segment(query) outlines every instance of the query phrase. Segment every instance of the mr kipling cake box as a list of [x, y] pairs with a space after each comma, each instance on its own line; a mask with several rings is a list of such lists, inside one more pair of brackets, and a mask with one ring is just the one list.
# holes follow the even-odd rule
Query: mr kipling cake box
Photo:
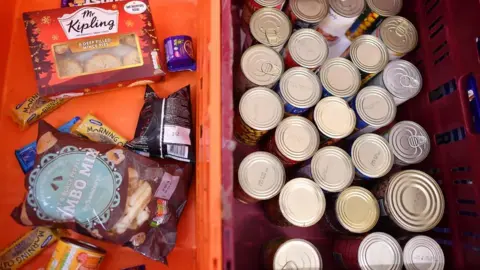
[[158, 42], [148, 0], [139, 0], [135, 1], [123, 1], [92, 5], [24, 13], [23, 17], [38, 88], [39, 95], [54, 98], [76, 96], [118, 87], [143, 85], [157, 81], [165, 74], [160, 64]]

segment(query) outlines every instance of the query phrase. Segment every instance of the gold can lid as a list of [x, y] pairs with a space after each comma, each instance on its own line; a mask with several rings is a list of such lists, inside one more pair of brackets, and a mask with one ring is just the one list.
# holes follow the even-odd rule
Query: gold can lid
[[409, 62], [405, 60], [398, 59], [390, 62], [385, 68], [382, 74], [383, 81], [387, 90], [393, 95], [401, 99], [409, 99], [415, 97], [420, 91], [423, 85], [423, 81], [422, 76], [420, 72], [416, 66]]
[[379, 206], [377, 201], [371, 192], [364, 188], [355, 186], [352, 186], [342, 191], [337, 199], [335, 207], [338, 221], [344, 228], [353, 233], [365, 233], [372, 229], [377, 224], [380, 214]]
[[360, 73], [358, 69], [350, 60], [343, 58], [339, 57], [335, 57], [325, 61], [320, 70], [319, 75], [322, 85], [325, 89], [333, 95], [339, 97], [345, 98], [353, 96], [357, 93], [361, 85], [361, 77]]
[[352, 43], [349, 50], [350, 52], [350, 57], [357, 68], [362, 71], [368, 73], [378, 73], [382, 71], [389, 62], [389, 58], [388, 49], [382, 41], [376, 37], [371, 35], [362, 35], [355, 39]]
[[273, 47], [285, 44], [290, 36], [292, 31], [292, 26], [290, 20], [285, 13], [275, 8], [266, 7], [258, 10], [254, 12], [250, 20], [249, 27], [250, 25], [250, 31], [254, 38], [259, 42], [269, 47]]
[[361, 173], [371, 178], [379, 178], [384, 176], [392, 169], [394, 162], [394, 156], [387, 141], [381, 136], [371, 133], [367, 133], [357, 138], [354, 142], [351, 149], [352, 160], [357, 170]]
[[439, 186], [435, 180], [427, 174], [421, 171], [415, 170], [406, 170], [395, 174], [390, 179], [385, 200], [390, 216], [395, 223], [405, 230], [412, 232], [423, 232], [433, 229], [441, 220], [444, 213], [445, 203], [443, 194]]
[[443, 251], [438, 243], [433, 239], [427, 236], [416, 236], [408, 241], [404, 248], [403, 255], [403, 259], [406, 270], [417, 270], [421, 269], [438, 270], [443, 270], [445, 266], [445, 259]]
[[329, 7], [327, 0], [289, 0], [289, 4], [292, 11], [298, 19], [310, 23], [317, 23], [321, 21], [326, 17], [328, 13]]
[[306, 240], [300, 239], [290, 239], [281, 245], [276, 252], [274, 256], [274, 261], [273, 270], [286, 270], [290, 269], [294, 270], [303, 270], [301, 269], [310, 270], [319, 270], [323, 269], [323, 263], [321, 255], [317, 248], [313, 244]]
[[299, 227], [309, 227], [317, 223], [322, 217], [325, 211], [326, 204], [325, 197], [322, 190], [318, 184], [311, 180], [306, 178], [296, 178], [287, 182], [280, 192], [279, 201], [280, 209], [285, 219], [289, 221], [292, 224]]
[[396, 15], [401, 11], [403, 4], [403, 0], [366, 0], [366, 2], [368, 6], [371, 10], [384, 17], [387, 17]]
[[284, 106], [283, 102], [276, 92], [264, 87], [254, 87], [243, 94], [239, 104], [239, 110], [242, 120], [249, 126], [257, 130], [266, 131], [273, 129], [278, 125], [283, 118], [284, 112]]
[[287, 158], [294, 161], [304, 161], [312, 157], [319, 147], [320, 137], [317, 129], [313, 123], [304, 117], [298, 116], [290, 116], [281, 121], [275, 132], [275, 141], [279, 151]]
[[327, 42], [325, 38], [318, 32], [312, 29], [301, 29], [294, 32], [291, 36], [288, 43], [287, 47], [290, 54], [293, 60], [300, 65], [307, 68], [316, 68], [320, 66], [324, 63], [328, 56], [329, 51]]
[[405, 54], [413, 50], [417, 46], [418, 40], [418, 34], [416, 29], [414, 25], [407, 19], [403, 17], [399, 16], [393, 16], [385, 19], [380, 26], [380, 35], [381, 39], [387, 47], [393, 51], [400, 53]]
[[417, 123], [410, 121], [403, 121], [394, 125], [388, 134], [388, 140], [395, 157], [404, 163], [409, 164], [416, 164], [422, 162], [429, 155], [431, 147], [429, 136], [425, 129]]
[[255, 2], [264, 7], [275, 7], [284, 3], [286, 1], [284, 0], [254, 0]]
[[376, 86], [368, 86], [360, 90], [356, 98], [355, 103], [356, 110], [360, 118], [364, 121], [369, 125], [376, 127], [382, 127], [390, 124], [395, 118], [397, 111], [397, 107], [392, 97], [388, 91], [383, 88]]
[[281, 95], [286, 102], [298, 108], [310, 108], [319, 102], [322, 94], [321, 86], [319, 78], [313, 72], [306, 68], [302, 67], [294, 67], [287, 70], [282, 76], [280, 80], [280, 91]]
[[359, 16], [363, 11], [365, 7], [365, 0], [329, 0], [329, 4], [332, 9], [338, 14], [343, 17], [350, 18], [354, 18]]
[[349, 155], [345, 151], [338, 147], [334, 146], [328, 146], [320, 149], [313, 157], [311, 163], [311, 169], [313, 178], [318, 185], [324, 190], [330, 192], [339, 192], [350, 186], [352, 184], [355, 174], [355, 168]]
[[388, 234], [380, 232], [368, 234], [361, 242], [358, 252], [358, 262], [362, 270], [375, 270], [379, 269], [390, 270], [401, 270], [403, 266], [402, 249], [398, 241]]
[[264, 86], [270, 85], [278, 81], [284, 70], [283, 59], [276, 51], [264, 45], [259, 44], [249, 47], [243, 54], [241, 60], [241, 68], [243, 73], [248, 80], [257, 85]]
[[320, 100], [314, 110], [314, 120], [321, 133], [330, 138], [339, 139], [345, 138], [353, 132], [356, 124], [356, 117], [355, 113], [344, 99], [337, 97], [327, 97]]

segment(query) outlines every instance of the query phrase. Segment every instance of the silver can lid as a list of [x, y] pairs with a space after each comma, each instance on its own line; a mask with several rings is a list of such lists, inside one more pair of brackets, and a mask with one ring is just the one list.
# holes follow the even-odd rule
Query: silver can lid
[[376, 86], [368, 86], [359, 91], [355, 101], [356, 110], [361, 119], [369, 125], [376, 127], [382, 127], [387, 125], [391, 123], [395, 118], [397, 111], [397, 107], [391, 95], [383, 88]]
[[403, 17], [399, 16], [393, 16], [385, 19], [380, 26], [380, 35], [381, 39], [388, 48], [395, 52], [405, 54], [413, 50], [417, 46], [418, 40], [418, 34], [416, 29], [414, 25], [407, 19]]
[[443, 270], [445, 265], [445, 259], [443, 251], [438, 243], [433, 239], [427, 236], [416, 236], [408, 241], [404, 248], [403, 255], [403, 259], [406, 270], [417, 270], [421, 269], [438, 270]]
[[403, 229], [412, 232], [423, 232], [433, 229], [441, 220], [444, 213], [445, 203], [443, 194], [439, 186], [435, 180], [427, 174], [421, 171], [415, 170], [405, 170], [393, 175], [390, 179], [385, 199], [389, 213], [393, 221]]
[[290, 36], [292, 31], [292, 26], [290, 20], [286, 14], [279, 10], [275, 8], [266, 7], [258, 10], [254, 12], [250, 20], [250, 31], [254, 38], [259, 42], [265, 45], [270, 47], [274, 47], [285, 44]]
[[310, 23], [317, 23], [321, 21], [326, 17], [328, 13], [329, 7], [327, 0], [289, 0], [289, 4], [292, 11], [298, 19]]
[[338, 57], [326, 60], [320, 69], [319, 76], [323, 87], [334, 96], [345, 98], [353, 96], [357, 93], [361, 85], [361, 77], [360, 73], [358, 69], [352, 62], [347, 59]]
[[366, 0], [366, 2], [368, 6], [371, 10], [384, 17], [387, 17], [396, 15], [401, 11], [403, 4], [403, 0]]
[[264, 45], [259, 45], [252, 46], [245, 51], [242, 56], [241, 61], [241, 68], [243, 73], [248, 80], [257, 85], [264, 86], [270, 85], [278, 81], [280, 77], [284, 70], [283, 60], [279, 54], [274, 50]]
[[267, 152], [258, 151], [250, 154], [243, 159], [238, 170], [238, 180], [241, 187], [245, 193], [249, 195], [249, 196], [258, 200], [266, 200], [274, 197], [279, 194], [286, 180], [285, 171], [284, 167], [280, 160], [275, 156]]
[[249, 126], [257, 130], [266, 131], [273, 129], [278, 125], [283, 118], [284, 114], [284, 106], [283, 102], [276, 92], [264, 87], [254, 87], [243, 94], [239, 104], [239, 110], [242, 120]]
[[330, 138], [339, 139], [345, 138], [353, 132], [356, 124], [356, 117], [355, 113], [344, 99], [337, 97], [327, 97], [320, 100], [316, 106], [314, 112], [314, 120], [321, 133]]
[[382, 137], [378, 135], [370, 133], [362, 135], [355, 140], [352, 146], [351, 152], [353, 164], [362, 174], [372, 178], [379, 178], [384, 176], [392, 169], [394, 162], [394, 156], [386, 140]]
[[363, 0], [329, 0], [330, 7], [338, 14], [343, 17], [350, 18], [354, 18], [359, 16], [363, 11], [365, 7], [365, 1]]
[[392, 150], [396, 158], [407, 164], [416, 164], [422, 162], [429, 154], [431, 147], [431, 145], [428, 133], [417, 123], [410, 121], [403, 121], [394, 125], [388, 134], [388, 139]]
[[397, 240], [388, 234], [380, 232], [376, 232], [368, 235], [363, 239], [358, 250], [358, 262], [362, 270], [375, 270], [379, 269], [390, 270], [401, 270], [403, 266], [403, 259], [401, 247]]
[[320, 139], [318, 131], [314, 124], [306, 118], [299, 116], [290, 116], [281, 121], [275, 132], [275, 140], [278, 150], [287, 158], [294, 161], [304, 161], [312, 157], [319, 147]]
[[370, 35], [362, 35], [355, 39], [352, 43], [349, 50], [352, 61], [356, 66], [360, 70], [367, 73], [378, 73], [382, 71], [389, 62], [389, 57], [388, 50], [384, 43], [379, 39], [374, 36]]
[[319, 185], [318, 185], [312, 180], [305, 178], [295, 178], [295, 179], [288, 181], [282, 189], [280, 193], [279, 200], [280, 209], [284, 217], [292, 224], [299, 227], [309, 227], [317, 223], [322, 217], [324, 213], [326, 205], [325, 197]]
[[313, 178], [318, 185], [324, 190], [331, 192], [339, 192], [350, 186], [352, 184], [355, 174], [355, 169], [350, 156], [345, 151], [338, 147], [334, 146], [328, 146], [320, 149], [313, 157], [311, 163], [311, 169]]
[[329, 51], [327, 42], [323, 36], [318, 32], [312, 29], [301, 29], [294, 32], [291, 36], [288, 43], [287, 47], [290, 54], [293, 60], [300, 65], [307, 68], [316, 68], [320, 66], [324, 63], [328, 56]]
[[313, 244], [306, 240], [300, 239], [291, 239], [282, 244], [275, 253], [274, 257], [274, 261], [273, 270], [287, 270], [292, 269], [299, 270], [303, 269], [314, 270], [319, 270], [323, 269], [323, 263], [321, 255], [317, 248]]
[[302, 67], [294, 67], [287, 70], [282, 76], [280, 80], [280, 93], [286, 102], [298, 108], [310, 108], [317, 104], [321, 97], [322, 93], [320, 82], [319, 78], [313, 72], [306, 68]]
[[255, 2], [264, 7], [275, 7], [284, 3], [286, 1], [284, 0], [254, 0]]
[[374, 228], [379, 219], [380, 213], [378, 202], [371, 192], [364, 188], [356, 186], [351, 186], [341, 192], [335, 203], [335, 209], [338, 221], [347, 230], [354, 233], [364, 233], [369, 231]]
[[385, 68], [382, 75], [383, 81], [387, 90], [393, 95], [398, 98], [403, 99], [409, 99], [415, 97], [420, 91], [423, 85], [423, 81], [422, 76], [420, 72], [416, 66], [409, 62], [405, 60], [398, 59], [390, 62]]

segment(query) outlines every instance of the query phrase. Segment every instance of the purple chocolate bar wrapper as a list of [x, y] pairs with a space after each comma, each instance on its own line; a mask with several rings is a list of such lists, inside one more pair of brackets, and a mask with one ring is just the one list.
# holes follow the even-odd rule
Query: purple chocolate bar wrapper
[[164, 41], [167, 63], [168, 71], [172, 72], [183, 71], [196, 71], [196, 65], [195, 58], [193, 50], [193, 42], [191, 36], [181, 35], [176, 36], [172, 36], [165, 39]]
[[66, 7], [79, 6], [96, 4], [105, 3], [123, 1], [121, 0], [61, 0], [61, 6], [62, 8]]

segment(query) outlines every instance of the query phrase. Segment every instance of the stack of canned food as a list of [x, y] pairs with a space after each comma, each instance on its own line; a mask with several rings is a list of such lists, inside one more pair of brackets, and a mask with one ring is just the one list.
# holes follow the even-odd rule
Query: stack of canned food
[[[247, 0], [243, 12], [243, 22], [249, 43], [242, 56], [235, 89], [237, 105], [235, 120], [235, 138], [239, 143], [261, 149], [245, 156], [239, 167], [235, 187], [235, 197], [245, 204], [262, 203], [267, 219], [277, 226], [317, 227], [341, 235], [335, 242], [334, 258], [347, 268], [375, 269], [380, 265], [386, 269], [418, 268], [443, 269], [444, 256], [438, 244], [427, 236], [410, 236], [433, 229], [443, 217], [445, 201], [441, 190], [435, 179], [422, 171], [405, 169], [426, 159], [430, 151], [430, 136], [419, 124], [409, 121], [395, 122], [397, 107], [418, 94], [422, 87], [422, 77], [418, 69], [408, 61], [399, 59], [416, 47], [418, 38], [415, 26], [405, 18], [397, 16], [402, 6], [402, 0], [252, 0]], [[303, 239], [274, 239], [265, 250], [265, 266], [269, 269], [290, 269], [289, 264], [304, 269], [322, 269], [322, 256], [314, 245]], [[329, 52], [340, 38], [351, 39], [351, 46], [339, 57], [329, 57]], [[403, 231], [402, 237], [395, 239], [386, 232]]]

